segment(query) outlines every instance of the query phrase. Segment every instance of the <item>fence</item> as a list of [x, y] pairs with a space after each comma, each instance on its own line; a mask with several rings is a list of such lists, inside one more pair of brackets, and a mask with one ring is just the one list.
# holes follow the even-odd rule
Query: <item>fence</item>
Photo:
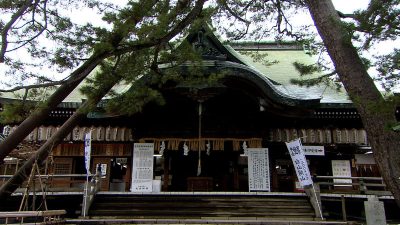
[[362, 194], [384, 195], [391, 194], [387, 190], [382, 178], [380, 177], [348, 177], [326, 176], [315, 176], [314, 179], [315, 184], [319, 185], [321, 192], [332, 192], [343, 193], [350, 192]]

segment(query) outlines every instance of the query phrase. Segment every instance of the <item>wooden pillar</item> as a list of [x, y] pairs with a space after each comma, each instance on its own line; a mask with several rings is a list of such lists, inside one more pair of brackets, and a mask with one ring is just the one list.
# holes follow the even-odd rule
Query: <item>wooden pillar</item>
[[165, 155], [164, 154], [165, 159], [164, 157], [164, 176], [162, 188], [162, 191], [168, 191], [169, 178], [169, 174], [170, 160], [169, 156]]

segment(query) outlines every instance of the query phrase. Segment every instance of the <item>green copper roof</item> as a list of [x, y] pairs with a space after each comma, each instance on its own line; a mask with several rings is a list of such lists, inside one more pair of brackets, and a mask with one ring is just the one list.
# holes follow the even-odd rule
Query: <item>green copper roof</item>
[[[307, 54], [301, 49], [293, 47], [284, 46], [278, 47], [268, 47], [272, 44], [268, 44], [266, 46], [262, 43], [260, 47], [255, 49], [254, 45], [250, 48], [226, 46], [228, 50], [248, 66], [258, 71], [269, 79], [275, 82], [276, 88], [285, 94], [305, 99], [321, 98], [321, 103], [351, 103], [345, 90], [343, 89], [337, 90], [334, 84], [328, 86], [324, 84], [309, 87], [303, 86], [295, 85], [290, 82], [291, 79], [300, 79], [301, 77], [299, 72], [295, 68], [293, 64], [295, 62], [301, 62], [307, 64], [312, 64], [316, 60]], [[250, 56], [251, 53], [267, 54], [264, 58], [270, 64], [266, 65]], [[317, 73], [316, 75], [305, 76], [303, 79], [317, 77]]]
[[[223, 45], [219, 39], [212, 33], [202, 30], [196, 35], [195, 33], [187, 37], [194, 47], [199, 46], [203, 50], [202, 55], [204, 59], [223, 63], [232, 67], [231, 69], [236, 70], [240, 69], [246, 76], [259, 77], [264, 79], [255, 79], [254, 82], [263, 82], [256, 85], [267, 85], [269, 91], [273, 92], [269, 96], [276, 96], [278, 100], [286, 101], [291, 103], [320, 99], [320, 103], [327, 104], [344, 104], [351, 103], [345, 91], [337, 91], [334, 85], [330, 86], [323, 84], [310, 87], [295, 85], [290, 83], [290, 79], [299, 79], [300, 75], [293, 65], [294, 62], [301, 62], [307, 64], [315, 63], [315, 59], [305, 53], [300, 46], [292, 43], [275, 44], [271, 43], [231, 43], [231, 45]], [[71, 104], [79, 105], [87, 97], [82, 95], [78, 87], [64, 100], [63, 107], [73, 106]], [[267, 65], [249, 56], [249, 53], [257, 53], [266, 54], [264, 59], [270, 62], [274, 62]], [[114, 91], [120, 93], [129, 90], [130, 84], [122, 84], [114, 87]], [[9, 93], [4, 93], [0, 98], [7, 99], [17, 98]]]

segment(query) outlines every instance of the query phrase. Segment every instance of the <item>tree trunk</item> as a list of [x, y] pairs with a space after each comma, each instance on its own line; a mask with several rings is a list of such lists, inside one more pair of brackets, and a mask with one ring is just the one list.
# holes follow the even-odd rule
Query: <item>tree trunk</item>
[[369, 142], [372, 147], [375, 160], [386, 185], [393, 195], [399, 208], [400, 206], [400, 155], [398, 151], [400, 144], [400, 136], [389, 127], [396, 123], [395, 112], [395, 107], [388, 102], [386, 102], [374, 83], [351, 41], [351, 36], [342, 23], [331, 1], [332, 0], [306, 0], [307, 5], [320, 35], [334, 64], [340, 79], [359, 113], [367, 133]]
[[[134, 27], [143, 19], [146, 14], [157, 2], [157, 0], [153, 0], [150, 4], [144, 4], [142, 13], [133, 15], [127, 19], [121, 27], [115, 29], [112, 33], [108, 44], [113, 46], [115, 49], [103, 50], [99, 50], [96, 54], [96, 52], [81, 66], [72, 73], [66, 83], [60, 86], [49, 98], [48, 100], [37, 109], [19, 125], [17, 129], [10, 134], [4, 141], [0, 143], [0, 164], [2, 164], [4, 159], [11, 151], [17, 147], [19, 143], [37, 127], [41, 125], [43, 121], [47, 118], [51, 111], [66, 98], [93, 69], [104, 59], [112, 55], [114, 50], [117, 48], [129, 32], [129, 29], [126, 29], [126, 25]], [[151, 47], [158, 43], [149, 43], [149, 47]]]
[[19, 125], [17, 129], [10, 134], [5, 140], [0, 143], [0, 164], [2, 164], [4, 159], [12, 150], [16, 148], [19, 143], [37, 127], [40, 126], [54, 108], [66, 98], [79, 84], [106, 56], [106, 54], [102, 54], [93, 56], [88, 60], [85, 63], [72, 73], [70, 77], [65, 84], [61, 85], [49, 98], [49, 99], [38, 108], [27, 118]]
[[93, 98], [89, 98], [60, 128], [50, 139], [45, 142], [33, 156], [20, 167], [18, 171], [14, 174], [12, 178], [7, 181], [0, 189], [0, 201], [4, 200], [14, 192], [26, 179], [30, 174], [33, 165], [36, 161], [40, 166], [44, 162], [53, 148], [63, 141], [63, 138], [69, 134], [73, 129], [82, 119], [86, 117], [87, 112], [89, 112], [109, 91], [120, 79], [115, 76], [111, 76], [108, 81], [103, 83], [103, 87], [98, 88], [100, 90]]

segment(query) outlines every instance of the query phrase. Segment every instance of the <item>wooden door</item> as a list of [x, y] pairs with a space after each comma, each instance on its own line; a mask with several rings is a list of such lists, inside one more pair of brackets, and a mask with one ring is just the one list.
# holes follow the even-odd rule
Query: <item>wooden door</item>
[[103, 191], [108, 191], [109, 189], [110, 176], [111, 160], [110, 158], [102, 157], [93, 157], [92, 171], [96, 171], [97, 167], [97, 165], [100, 165], [101, 167], [102, 172], [101, 177], [101, 185], [100, 190]]

